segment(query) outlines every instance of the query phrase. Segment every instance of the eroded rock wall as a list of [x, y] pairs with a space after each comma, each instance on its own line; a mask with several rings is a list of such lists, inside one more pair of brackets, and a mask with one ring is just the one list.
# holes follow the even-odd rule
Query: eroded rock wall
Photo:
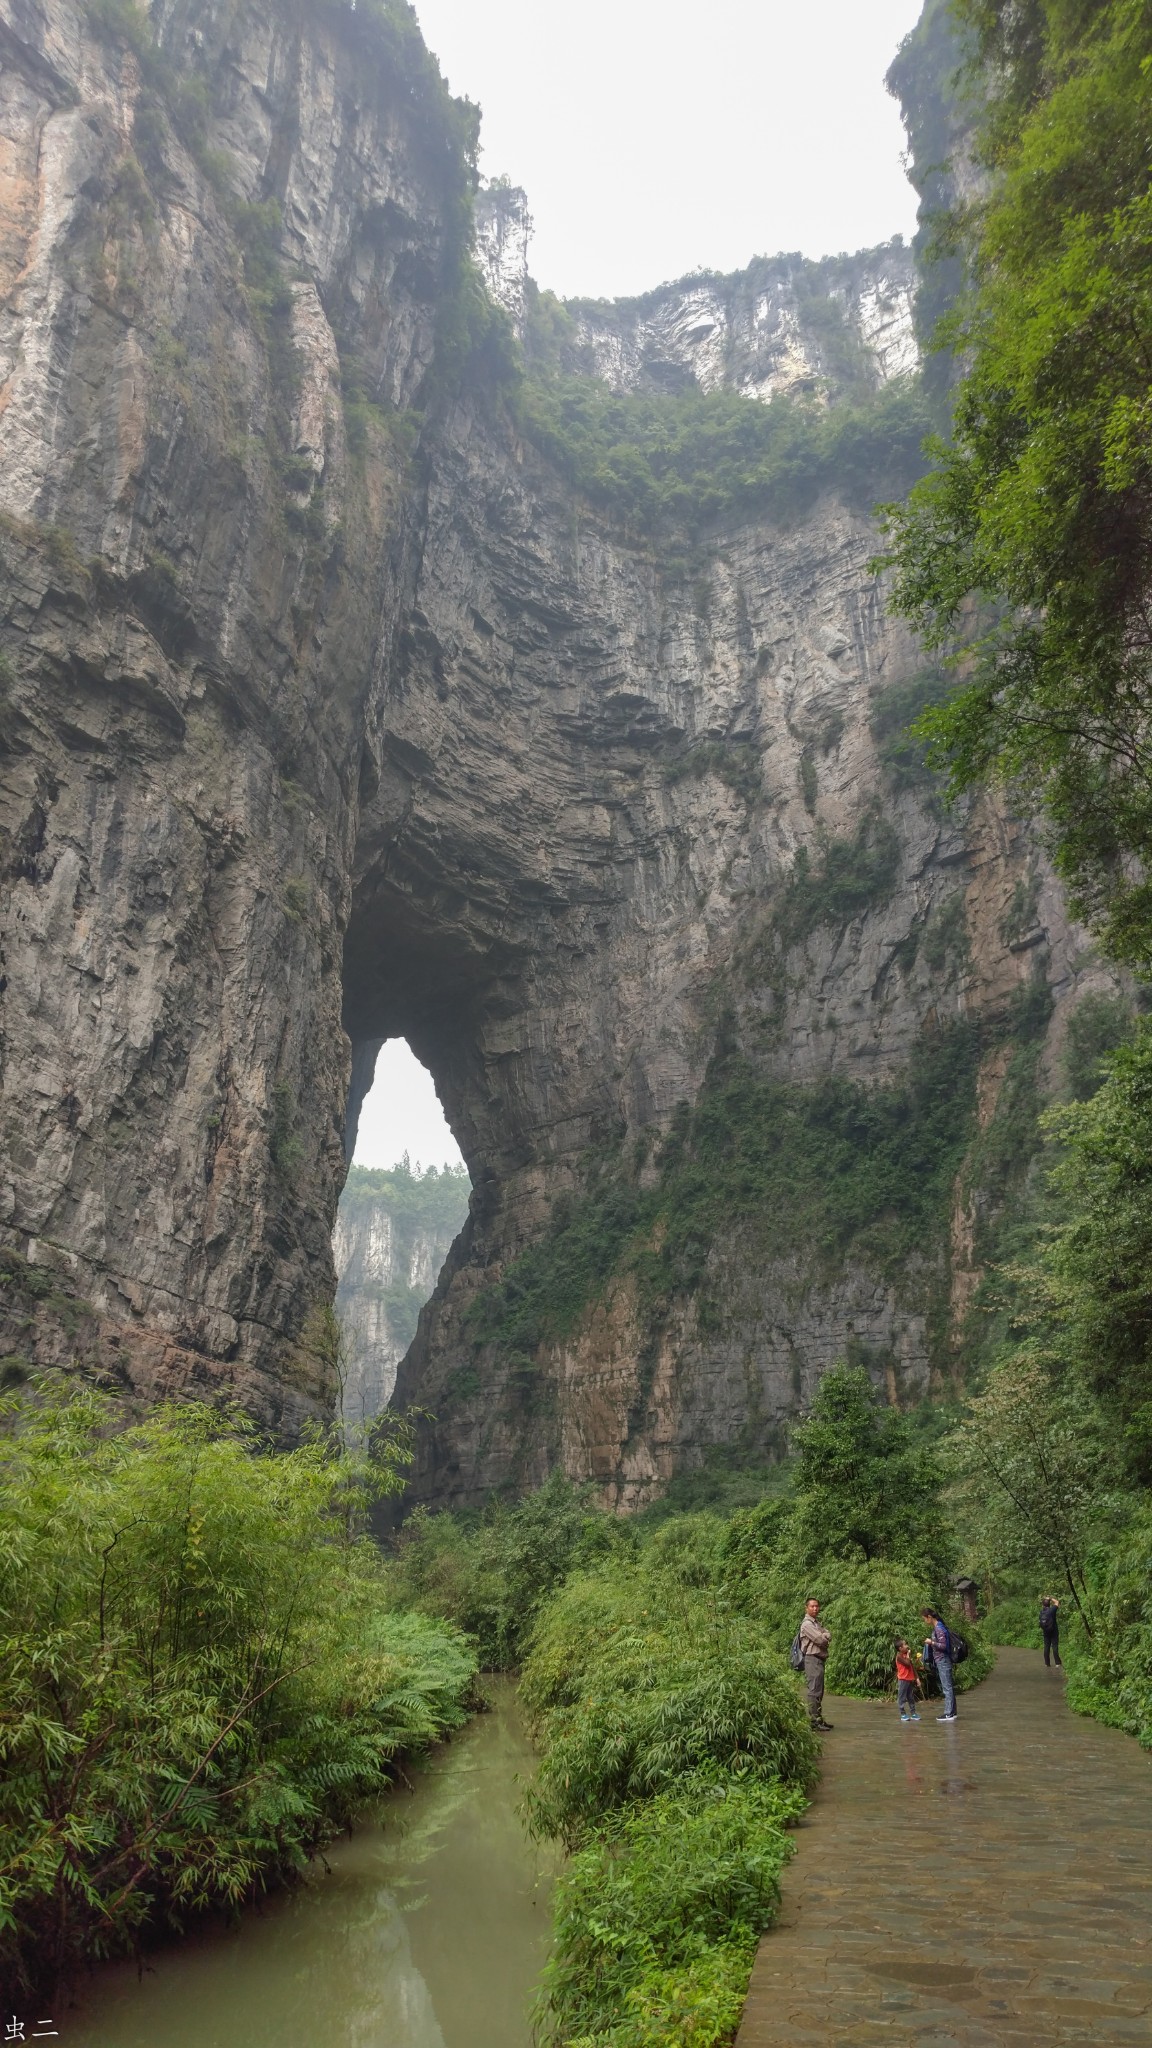
[[[0, 12], [3, 225], [0, 237], [0, 459], [3, 661], [0, 1223], [8, 1245], [89, 1305], [85, 1344], [105, 1369], [147, 1397], [174, 1391], [237, 1395], [270, 1425], [286, 1430], [333, 1398], [317, 1321], [332, 1299], [331, 1220], [343, 1174], [341, 1126], [349, 1056], [341, 1024], [341, 960], [365, 727], [377, 724], [412, 557], [410, 491], [390, 419], [422, 392], [451, 270], [448, 250], [460, 200], [460, 157], [445, 119], [339, 10], [163, 4], [126, 36], [80, 6], [5, 0]], [[15, 1301], [7, 1348], [70, 1357], [76, 1338]], [[360, 417], [344, 403], [353, 371]]]
[[[691, 1297], [671, 1303], [654, 1340], [626, 1274], [612, 1281], [567, 1341], [542, 1345], [530, 1374], [500, 1346], [476, 1343], [475, 1304], [547, 1223], [558, 1197], [580, 1199], [590, 1154], [628, 1148], [700, 1096], [728, 1008], [742, 1054], [761, 1072], [798, 1084], [840, 1074], [874, 1087], [899, 1078], [927, 1030], [976, 1015], [1002, 1016], [1040, 980], [1053, 997], [1052, 1045], [1071, 1001], [1108, 979], [1068, 916], [1032, 835], [991, 803], [947, 812], [932, 778], [890, 758], [883, 713], [924, 666], [868, 569], [875, 528], [829, 500], [796, 527], [748, 526], [718, 538], [706, 567], [687, 573], [583, 520], [528, 450], [496, 443], [464, 408], [452, 422], [433, 487], [418, 600], [423, 623], [395, 733], [429, 749], [419, 777], [390, 791], [391, 831], [377, 798], [365, 821], [361, 855], [382, 834], [390, 889], [415, 899], [435, 849], [454, 839], [469, 932], [489, 931], [493, 972], [473, 982], [469, 1031], [461, 1043], [458, 1001], [408, 1030], [437, 1075], [478, 1184], [470, 1235], [436, 1293], [398, 1378], [397, 1397], [438, 1415], [417, 1482], [435, 1497], [477, 1500], [493, 1485], [538, 1482], [555, 1462], [631, 1507], [711, 1448], [771, 1448], [829, 1363], [855, 1348], [883, 1361], [896, 1394], [926, 1392], [941, 1351], [929, 1328], [930, 1294], [852, 1258], [836, 1269], [765, 1253], [762, 1230], [711, 1248], [723, 1319], [705, 1326]], [[870, 819], [883, 828], [895, 867], [874, 901], [822, 918], [781, 953], [760, 947], [774, 902], [806, 856], [815, 873], [830, 846], [856, 841]], [[968, 1237], [924, 1247], [921, 1279], [952, 1261], [962, 1294]], [[369, 869], [356, 885], [359, 916], [379, 887]], [[439, 690], [446, 708], [431, 720], [423, 708]], [[516, 866], [505, 827], [515, 819]]]
[[[498, 371], [461, 328], [457, 257], [467, 170], [460, 122], [409, 41], [382, 45], [356, 12], [182, 1], [153, 11], [158, 47], [71, 4], [0, 0], [4, 161], [0, 337], [2, 906], [0, 1224], [7, 1276], [0, 1350], [95, 1368], [142, 1400], [173, 1393], [239, 1399], [283, 1438], [333, 1403], [331, 1231], [358, 1099], [381, 1039], [404, 1034], [433, 1071], [476, 1186], [470, 1214], [400, 1372], [398, 1394], [437, 1415], [422, 1443], [417, 1492], [460, 1502], [563, 1466], [632, 1506], [713, 1445], [769, 1448], [828, 1362], [856, 1342], [909, 1394], [941, 1368], [924, 1274], [777, 1255], [762, 1217], [706, 1248], [719, 1319], [682, 1290], [654, 1324], [626, 1271], [594, 1290], [563, 1340], [541, 1340], [528, 1363], [477, 1335], [476, 1309], [610, 1155], [652, 1174], [660, 1141], [728, 1044], [757, 1072], [803, 1086], [839, 1074], [878, 1088], [900, 1076], [927, 1029], [999, 1011], [1039, 980], [1056, 1000], [1049, 1047], [1073, 998], [1100, 976], [1027, 831], [991, 805], [955, 814], [892, 743], [892, 706], [922, 666], [868, 568], [875, 530], [830, 497], [790, 527], [765, 519], [718, 532], [695, 555], [629, 539], [581, 503], [517, 431]], [[602, 371], [630, 389], [666, 360], [682, 375], [771, 396], [789, 362], [820, 378], [827, 336], [849, 337], [876, 385], [906, 360], [903, 259], [885, 252], [828, 271], [824, 300], [788, 258], [740, 316], [687, 285], [611, 319], [577, 308]], [[962, 1185], [920, 1265], [961, 1315], [977, 1258], [971, 1198]], [[788, 891], [847, 849], [883, 855], [869, 888], [832, 895], [799, 925], [779, 919]], [[994, 1047], [980, 1078], [980, 1113], [991, 1119], [1005, 1072]]]
[[855, 382], [874, 387], [914, 371], [918, 358], [914, 329], [915, 270], [911, 251], [899, 238], [874, 250], [816, 262], [797, 256], [756, 259], [746, 270], [729, 276], [690, 278], [660, 288], [634, 301], [574, 303], [574, 362], [620, 391], [673, 391], [693, 386], [708, 391], [728, 388], [761, 402], [786, 393], [842, 390]]

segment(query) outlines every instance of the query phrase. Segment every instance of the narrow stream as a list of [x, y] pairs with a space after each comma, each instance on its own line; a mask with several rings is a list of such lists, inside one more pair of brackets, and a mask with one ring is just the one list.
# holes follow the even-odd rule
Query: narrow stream
[[489, 1685], [495, 1706], [439, 1751], [410, 1791], [399, 1790], [387, 1800], [383, 1826], [367, 1825], [326, 1851], [330, 1870], [246, 1913], [238, 1929], [196, 1936], [153, 1955], [142, 1982], [131, 1964], [100, 1970], [73, 2007], [56, 2019], [62, 2048], [530, 2048], [529, 2005], [549, 1945], [552, 1860], [527, 1839], [515, 1811], [533, 1760], [510, 1684]]

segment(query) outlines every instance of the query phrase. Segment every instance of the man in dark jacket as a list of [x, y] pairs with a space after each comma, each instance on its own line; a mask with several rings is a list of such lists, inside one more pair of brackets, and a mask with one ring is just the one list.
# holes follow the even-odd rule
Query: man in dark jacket
[[1039, 1623], [1042, 1635], [1045, 1665], [1050, 1666], [1053, 1661], [1058, 1668], [1063, 1664], [1059, 1652], [1058, 1612], [1060, 1603], [1050, 1595], [1042, 1598], [1039, 1616]]

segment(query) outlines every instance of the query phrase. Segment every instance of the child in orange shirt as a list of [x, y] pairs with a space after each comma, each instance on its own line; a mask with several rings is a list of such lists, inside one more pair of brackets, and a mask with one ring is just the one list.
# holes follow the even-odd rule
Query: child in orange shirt
[[919, 1690], [919, 1679], [910, 1647], [906, 1641], [902, 1640], [897, 1643], [896, 1656], [896, 1668], [901, 1722], [917, 1721], [921, 1718], [917, 1709], [917, 1697]]

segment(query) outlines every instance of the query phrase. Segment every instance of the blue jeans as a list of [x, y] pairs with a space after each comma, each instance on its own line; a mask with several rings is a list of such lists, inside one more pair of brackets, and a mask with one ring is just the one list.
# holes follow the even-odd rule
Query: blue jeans
[[951, 1658], [942, 1655], [937, 1651], [934, 1658], [934, 1666], [939, 1679], [944, 1700], [945, 1712], [950, 1715], [955, 1715], [956, 1711], [955, 1689], [953, 1679], [953, 1664]]

